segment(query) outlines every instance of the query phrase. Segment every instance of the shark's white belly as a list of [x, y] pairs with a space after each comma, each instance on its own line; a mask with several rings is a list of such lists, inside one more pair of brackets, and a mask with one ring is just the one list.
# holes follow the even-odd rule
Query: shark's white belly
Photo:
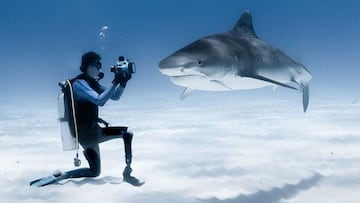
[[220, 78], [210, 78], [197, 75], [192, 75], [190, 76], [185, 76], [171, 77], [172, 82], [180, 86], [187, 87], [193, 89], [211, 91], [225, 91], [236, 90], [255, 89], [273, 85], [273, 84], [260, 80], [250, 78], [246, 77], [232, 76], [228, 76]]

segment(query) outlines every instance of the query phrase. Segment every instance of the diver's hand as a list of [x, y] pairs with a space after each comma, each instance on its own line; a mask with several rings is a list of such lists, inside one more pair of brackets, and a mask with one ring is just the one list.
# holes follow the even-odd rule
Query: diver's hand
[[115, 86], [116, 85], [118, 84], [122, 81], [122, 77], [120, 73], [115, 73], [114, 78], [112, 82]]
[[131, 79], [131, 74], [129, 73], [116, 73], [113, 81], [113, 84], [120, 84], [120, 87], [121, 85], [124, 89], [125, 88], [128, 81], [129, 80]]
[[129, 73], [122, 73], [120, 78], [120, 83], [119, 81], [121, 87], [125, 88], [128, 81], [131, 79], [132, 75]]

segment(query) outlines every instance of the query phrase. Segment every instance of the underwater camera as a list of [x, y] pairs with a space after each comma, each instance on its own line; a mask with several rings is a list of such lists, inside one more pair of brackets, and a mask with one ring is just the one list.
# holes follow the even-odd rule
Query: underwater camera
[[134, 74], [136, 71], [136, 67], [134, 62], [131, 62], [123, 56], [119, 56], [118, 58], [118, 62], [117, 60], [116, 65], [112, 66], [110, 71], [116, 73], [127, 73]]

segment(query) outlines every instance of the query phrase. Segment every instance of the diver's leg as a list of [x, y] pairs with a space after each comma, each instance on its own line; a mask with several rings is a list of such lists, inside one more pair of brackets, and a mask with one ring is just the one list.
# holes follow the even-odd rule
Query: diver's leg
[[123, 180], [135, 186], [140, 186], [144, 184], [144, 182], [143, 182], [132, 176], [131, 177], [132, 170], [131, 166], [132, 158], [132, 143], [133, 133], [129, 132], [125, 132], [124, 134], [118, 135], [106, 135], [102, 133], [98, 140], [101, 142], [107, 141], [113, 139], [119, 138], [123, 138], [125, 154], [125, 158], [126, 166], [123, 171]]
[[123, 136], [124, 147], [125, 153], [125, 161], [127, 166], [130, 166], [132, 161], [132, 142], [133, 134], [129, 132], [126, 132]]
[[140, 186], [144, 184], [145, 183], [136, 178], [132, 176], [131, 177], [132, 170], [131, 166], [132, 158], [132, 142], [133, 134], [128, 132], [126, 133], [125, 133], [123, 137], [125, 152], [125, 156], [126, 166], [123, 171], [123, 180], [135, 186]]
[[86, 158], [89, 164], [89, 168], [83, 168], [77, 169], [70, 171], [64, 173], [63, 176], [64, 178], [62, 179], [72, 178], [91, 177], [96, 177], [100, 175], [101, 169], [101, 165], [99, 149], [98, 144], [97, 146], [89, 148], [88, 147], [85, 151], [84, 149], [84, 155]]
[[122, 134], [116, 135], [109, 135], [102, 133], [101, 128], [99, 128], [99, 134], [98, 141], [99, 143], [107, 141], [114, 139], [122, 138], [124, 143], [125, 159], [126, 164], [129, 165], [131, 164], [132, 160], [132, 143], [133, 133], [129, 132], [126, 132]]
[[123, 135], [122, 134], [116, 135], [108, 135], [101, 133], [98, 139], [99, 144], [100, 143], [108, 141], [114, 139], [118, 139], [123, 138]]

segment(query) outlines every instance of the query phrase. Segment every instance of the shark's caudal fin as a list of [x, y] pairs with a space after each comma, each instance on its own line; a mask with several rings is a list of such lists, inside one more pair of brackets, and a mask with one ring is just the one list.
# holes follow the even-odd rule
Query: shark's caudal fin
[[309, 101], [309, 85], [306, 81], [306, 83], [301, 83], [301, 85], [300, 85], [303, 98], [303, 107], [304, 113], [305, 113], [308, 107]]

